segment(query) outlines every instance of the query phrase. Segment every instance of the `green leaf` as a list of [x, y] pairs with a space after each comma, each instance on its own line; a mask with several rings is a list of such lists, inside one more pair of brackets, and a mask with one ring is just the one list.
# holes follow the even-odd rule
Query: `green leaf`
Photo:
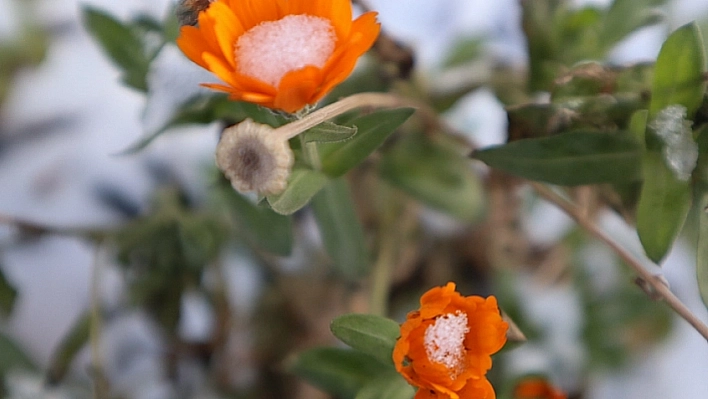
[[374, 357], [384, 364], [393, 364], [392, 357], [393, 349], [397, 340], [400, 335], [400, 325], [391, 319], [369, 314], [347, 314], [338, 317], [332, 321], [330, 328], [333, 334], [343, 342], [355, 349]]
[[689, 182], [677, 179], [673, 172], [665, 163], [660, 152], [649, 151], [644, 155], [643, 168], [644, 182], [642, 186], [637, 212], [637, 229], [640, 240], [648, 257], [658, 264], [666, 255], [681, 230], [691, 205], [691, 191]]
[[7, 279], [3, 270], [0, 265], [0, 316], [4, 315], [5, 316], [10, 315], [14, 306], [14, 304], [18, 294], [16, 289], [13, 286]]
[[459, 66], [474, 60], [482, 56], [484, 48], [483, 45], [484, 41], [478, 37], [465, 37], [457, 40], [452, 44], [450, 53], [446, 57], [442, 65], [443, 67], [447, 68]]
[[383, 110], [355, 118], [347, 124], [358, 128], [358, 132], [352, 139], [339, 143], [323, 143], [318, 145], [322, 163], [322, 170], [327, 174], [333, 177], [339, 177], [363, 161], [375, 150], [379, 147], [390, 134], [413, 114], [414, 109], [408, 108]]
[[705, 91], [705, 83], [703, 76], [706, 69], [706, 59], [701, 34], [695, 22], [681, 27], [672, 33], [663, 44], [657, 59], [652, 88], [652, 96], [649, 111], [651, 119], [661, 110], [668, 106], [678, 104], [686, 107], [688, 119], [692, 118], [702, 101]]
[[24, 350], [13, 340], [2, 332], [0, 332], [0, 378], [10, 371], [16, 369], [37, 370], [37, 367]]
[[399, 374], [395, 372], [389, 372], [367, 383], [357, 394], [355, 399], [412, 399], [415, 394], [415, 389]]
[[698, 213], [699, 211], [699, 231], [697, 249], [697, 279], [700, 292], [704, 304], [708, 307], [708, 184], [703, 182], [696, 185], [697, 194], [696, 197], [700, 199]]
[[133, 154], [147, 147], [151, 142], [170, 129], [175, 127], [193, 124], [207, 124], [222, 120], [226, 124], [234, 124], [249, 118], [257, 122], [274, 127], [278, 127], [285, 123], [285, 120], [263, 107], [250, 103], [229, 100], [226, 94], [201, 94], [191, 98], [181, 105], [169, 122], [155, 131], [147, 134], [119, 154], [124, 155]]
[[277, 195], [271, 195], [266, 198], [268, 202], [274, 211], [283, 215], [290, 215], [305, 206], [325, 185], [329, 179], [322, 173], [309, 169], [294, 169], [288, 179], [288, 184], [284, 192]]
[[148, 89], [146, 78], [151, 60], [146, 53], [143, 41], [129, 26], [122, 23], [110, 15], [91, 6], [84, 6], [82, 10], [84, 25], [89, 32], [101, 45], [108, 55], [123, 71], [123, 81], [129, 86], [144, 92]]
[[50, 383], [55, 384], [63, 380], [72, 362], [81, 349], [88, 343], [90, 335], [91, 315], [89, 312], [84, 312], [74, 323], [68, 333], [64, 336], [52, 355], [47, 372], [47, 378]]
[[351, 139], [356, 134], [357, 130], [356, 126], [352, 127], [339, 125], [331, 122], [324, 122], [304, 132], [303, 137], [305, 143], [314, 142], [319, 142], [323, 143], [328, 142], [342, 142]]
[[238, 233], [243, 235], [251, 243], [258, 246], [271, 253], [285, 257], [291, 253], [293, 245], [293, 230], [291, 218], [276, 213], [267, 207], [254, 205], [229, 186], [223, 189], [223, 194], [236, 221], [238, 229]]
[[421, 136], [410, 136], [398, 142], [391, 152], [386, 154], [381, 164], [381, 176], [392, 184], [426, 204], [451, 215], [464, 221], [474, 221], [482, 215], [485, 207], [485, 195], [479, 178], [471, 169], [468, 160], [457, 152], [435, 143]]
[[314, 348], [299, 355], [288, 367], [289, 371], [331, 394], [347, 399], [352, 399], [365, 384], [390, 369], [364, 353], [352, 350], [336, 348]]
[[350, 190], [346, 181], [342, 179], [338, 179], [329, 182], [312, 200], [312, 206], [316, 220], [320, 230], [325, 249], [334, 262], [335, 269], [342, 275], [350, 279], [355, 279], [365, 276], [369, 268], [369, 256], [362, 226], [355, 211]]
[[641, 150], [637, 142], [626, 132], [618, 131], [610, 133], [604, 133], [589, 131], [576, 131], [542, 138], [518, 140], [505, 145], [493, 147], [474, 152], [471, 156], [484, 162], [490, 166], [527, 179], [568, 186], [603, 183], [615, 183], [637, 181], [640, 177]]
[[609, 49], [629, 35], [640, 28], [655, 24], [662, 20], [662, 15], [654, 8], [666, 3], [666, 0], [615, 0], [610, 7], [605, 13], [602, 23], [600, 33], [600, 42], [605, 48]]

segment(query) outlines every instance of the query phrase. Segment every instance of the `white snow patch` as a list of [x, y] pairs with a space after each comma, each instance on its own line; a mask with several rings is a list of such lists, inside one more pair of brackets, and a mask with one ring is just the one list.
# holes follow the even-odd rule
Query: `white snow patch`
[[671, 105], [661, 110], [658, 114], [656, 119], [650, 126], [663, 141], [665, 145], [662, 151], [665, 161], [676, 177], [683, 181], [687, 181], [696, 165], [698, 157], [698, 146], [693, 140], [692, 136], [691, 123], [685, 119], [687, 111], [685, 107], [680, 105]]
[[310, 65], [320, 67], [324, 65], [333, 52], [337, 38], [330, 22], [324, 18], [306, 15], [289, 15], [279, 20], [264, 22], [251, 29], [240, 37], [236, 45], [235, 55], [239, 71], [246, 75], [277, 86], [284, 75], [292, 71], [298, 70]]
[[433, 362], [442, 364], [451, 370], [453, 379], [458, 374], [464, 359], [464, 342], [465, 336], [469, 331], [467, 314], [458, 310], [454, 314], [450, 313], [437, 318], [434, 323], [426, 329], [424, 337], [424, 344], [428, 358]]

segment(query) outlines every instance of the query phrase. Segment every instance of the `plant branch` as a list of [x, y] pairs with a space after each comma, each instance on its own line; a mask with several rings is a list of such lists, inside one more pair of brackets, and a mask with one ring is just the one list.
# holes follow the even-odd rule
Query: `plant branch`
[[584, 229], [593, 236], [606, 244], [638, 274], [642, 279], [648, 283], [658, 296], [664, 300], [668, 305], [672, 309], [681, 317], [685, 320], [708, 341], [708, 326], [699, 319], [668, 287], [661, 276], [654, 275], [643, 266], [634, 256], [621, 246], [603, 231], [579, 209], [571, 202], [558, 194], [545, 185], [539, 183], [531, 182], [533, 189], [543, 198], [557, 206], [573, 219]]

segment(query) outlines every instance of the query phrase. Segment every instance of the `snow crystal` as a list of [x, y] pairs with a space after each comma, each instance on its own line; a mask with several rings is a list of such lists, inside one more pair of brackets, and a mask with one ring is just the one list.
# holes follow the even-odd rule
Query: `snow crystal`
[[434, 323], [426, 329], [424, 337], [424, 344], [428, 358], [433, 362], [439, 363], [445, 365], [451, 372], [451, 377], [456, 377], [460, 370], [464, 357], [464, 342], [465, 336], [469, 331], [467, 314], [458, 310], [455, 314], [450, 313], [437, 318]]
[[239, 72], [277, 87], [283, 76], [289, 72], [311, 65], [322, 68], [333, 52], [336, 41], [336, 35], [330, 22], [324, 18], [306, 15], [289, 15], [279, 20], [264, 22], [252, 28], [240, 37], [235, 47], [235, 56]]
[[698, 148], [692, 137], [692, 131], [690, 127], [690, 122], [686, 120], [686, 108], [680, 105], [671, 105], [661, 110], [654, 121], [650, 126], [661, 139], [664, 143], [663, 154], [665, 160], [667, 164], [677, 178], [684, 181], [688, 180], [692, 172], [696, 165], [698, 157]]

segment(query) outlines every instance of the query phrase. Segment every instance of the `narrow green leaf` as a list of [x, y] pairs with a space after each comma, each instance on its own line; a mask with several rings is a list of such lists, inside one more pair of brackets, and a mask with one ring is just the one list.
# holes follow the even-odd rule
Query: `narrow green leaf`
[[697, 279], [700, 292], [704, 304], [708, 307], [708, 184], [704, 183], [696, 184], [697, 196], [700, 200], [698, 212], [700, 213], [699, 220], [699, 231], [697, 249]]
[[37, 370], [37, 367], [24, 350], [12, 339], [0, 331], [0, 378], [10, 371], [16, 369]]
[[421, 136], [410, 136], [401, 140], [390, 152], [386, 154], [381, 163], [381, 174], [384, 179], [427, 205], [447, 213], [461, 220], [471, 222], [482, 216], [485, 206], [485, 194], [478, 177], [471, 169], [468, 160], [457, 152], [430, 141]]
[[84, 312], [74, 323], [70, 330], [62, 339], [52, 356], [47, 372], [47, 379], [50, 383], [55, 384], [63, 380], [73, 360], [79, 352], [88, 342], [90, 335], [91, 316], [89, 312]]
[[681, 27], [672, 33], [663, 44], [657, 59], [652, 89], [652, 96], [649, 111], [651, 119], [661, 110], [668, 106], [678, 104], [686, 107], [688, 119], [692, 118], [702, 101], [705, 91], [705, 81], [702, 76], [706, 70], [706, 58], [700, 31], [694, 22]]
[[283, 215], [290, 215], [303, 207], [324, 187], [328, 180], [324, 174], [310, 169], [294, 169], [288, 179], [288, 184], [284, 192], [277, 195], [271, 195], [266, 198], [268, 202], [274, 211]]
[[400, 335], [400, 328], [399, 324], [390, 319], [379, 316], [367, 314], [347, 314], [338, 317], [332, 321], [330, 328], [333, 334], [342, 341], [352, 347], [371, 356], [376, 358], [384, 364], [393, 364], [392, 357], [393, 349], [397, 340]]
[[149, 133], [118, 154], [121, 155], [128, 155], [136, 153], [145, 148], [157, 138], [172, 128], [192, 124], [207, 124], [222, 120], [227, 125], [237, 123], [249, 118], [257, 122], [274, 127], [278, 127], [285, 123], [284, 119], [276, 115], [263, 107], [250, 103], [229, 100], [226, 95], [209, 93], [205, 95], [201, 94], [191, 98], [181, 105], [169, 121], [163, 126], [155, 131]]
[[518, 140], [505, 145], [488, 148], [473, 153], [472, 157], [481, 160], [490, 166], [524, 178], [568, 186], [603, 183], [615, 183], [637, 181], [640, 177], [641, 150], [637, 142], [626, 132], [603, 133], [590, 131], [576, 131], [543, 138]]
[[665, 257], [679, 233], [684, 223], [691, 205], [691, 191], [689, 182], [679, 180], [664, 162], [660, 153], [649, 150], [644, 156], [643, 167], [644, 181], [641, 192], [637, 212], [637, 229], [640, 240], [649, 258], [657, 264]]
[[415, 389], [399, 374], [395, 372], [389, 372], [367, 383], [357, 394], [355, 399], [412, 399], [415, 394]]
[[445, 58], [442, 64], [443, 67], [447, 68], [456, 67], [472, 61], [478, 58], [483, 54], [484, 42], [480, 37], [463, 37], [458, 39], [452, 44], [450, 52]]
[[89, 32], [101, 45], [113, 62], [117, 64], [124, 72], [123, 80], [128, 85], [141, 91], [147, 91], [147, 83], [146, 78], [149, 67], [150, 60], [146, 54], [143, 41], [129, 27], [108, 14], [90, 6], [84, 6], [82, 10], [84, 25]]
[[6, 316], [10, 315], [14, 306], [15, 301], [17, 297], [17, 291], [11, 283], [7, 279], [0, 264], [0, 316]]
[[369, 256], [365, 240], [363, 229], [355, 212], [350, 190], [346, 181], [342, 179], [338, 179], [329, 182], [312, 200], [312, 206], [326, 251], [333, 260], [335, 269], [342, 275], [351, 279], [356, 279], [364, 276], [369, 268]]
[[357, 126], [352, 127], [339, 125], [331, 122], [324, 122], [304, 132], [303, 136], [305, 143], [314, 142], [318, 142], [322, 143], [331, 142], [342, 142], [351, 139], [357, 133]]
[[293, 230], [291, 218], [276, 213], [272, 210], [264, 206], [258, 206], [253, 204], [230, 187], [223, 188], [223, 194], [236, 221], [238, 232], [253, 244], [258, 246], [271, 253], [285, 257], [291, 253], [293, 245]]
[[293, 373], [327, 392], [346, 399], [353, 399], [357, 393], [365, 384], [391, 369], [381, 364], [373, 358], [363, 353], [352, 350], [336, 348], [315, 348], [298, 355], [288, 368]]
[[326, 143], [318, 144], [322, 162], [322, 170], [327, 174], [333, 177], [339, 177], [363, 161], [384, 142], [387, 137], [413, 114], [414, 109], [408, 108], [383, 110], [355, 118], [347, 124], [357, 128], [358, 132], [352, 139], [339, 143]]

